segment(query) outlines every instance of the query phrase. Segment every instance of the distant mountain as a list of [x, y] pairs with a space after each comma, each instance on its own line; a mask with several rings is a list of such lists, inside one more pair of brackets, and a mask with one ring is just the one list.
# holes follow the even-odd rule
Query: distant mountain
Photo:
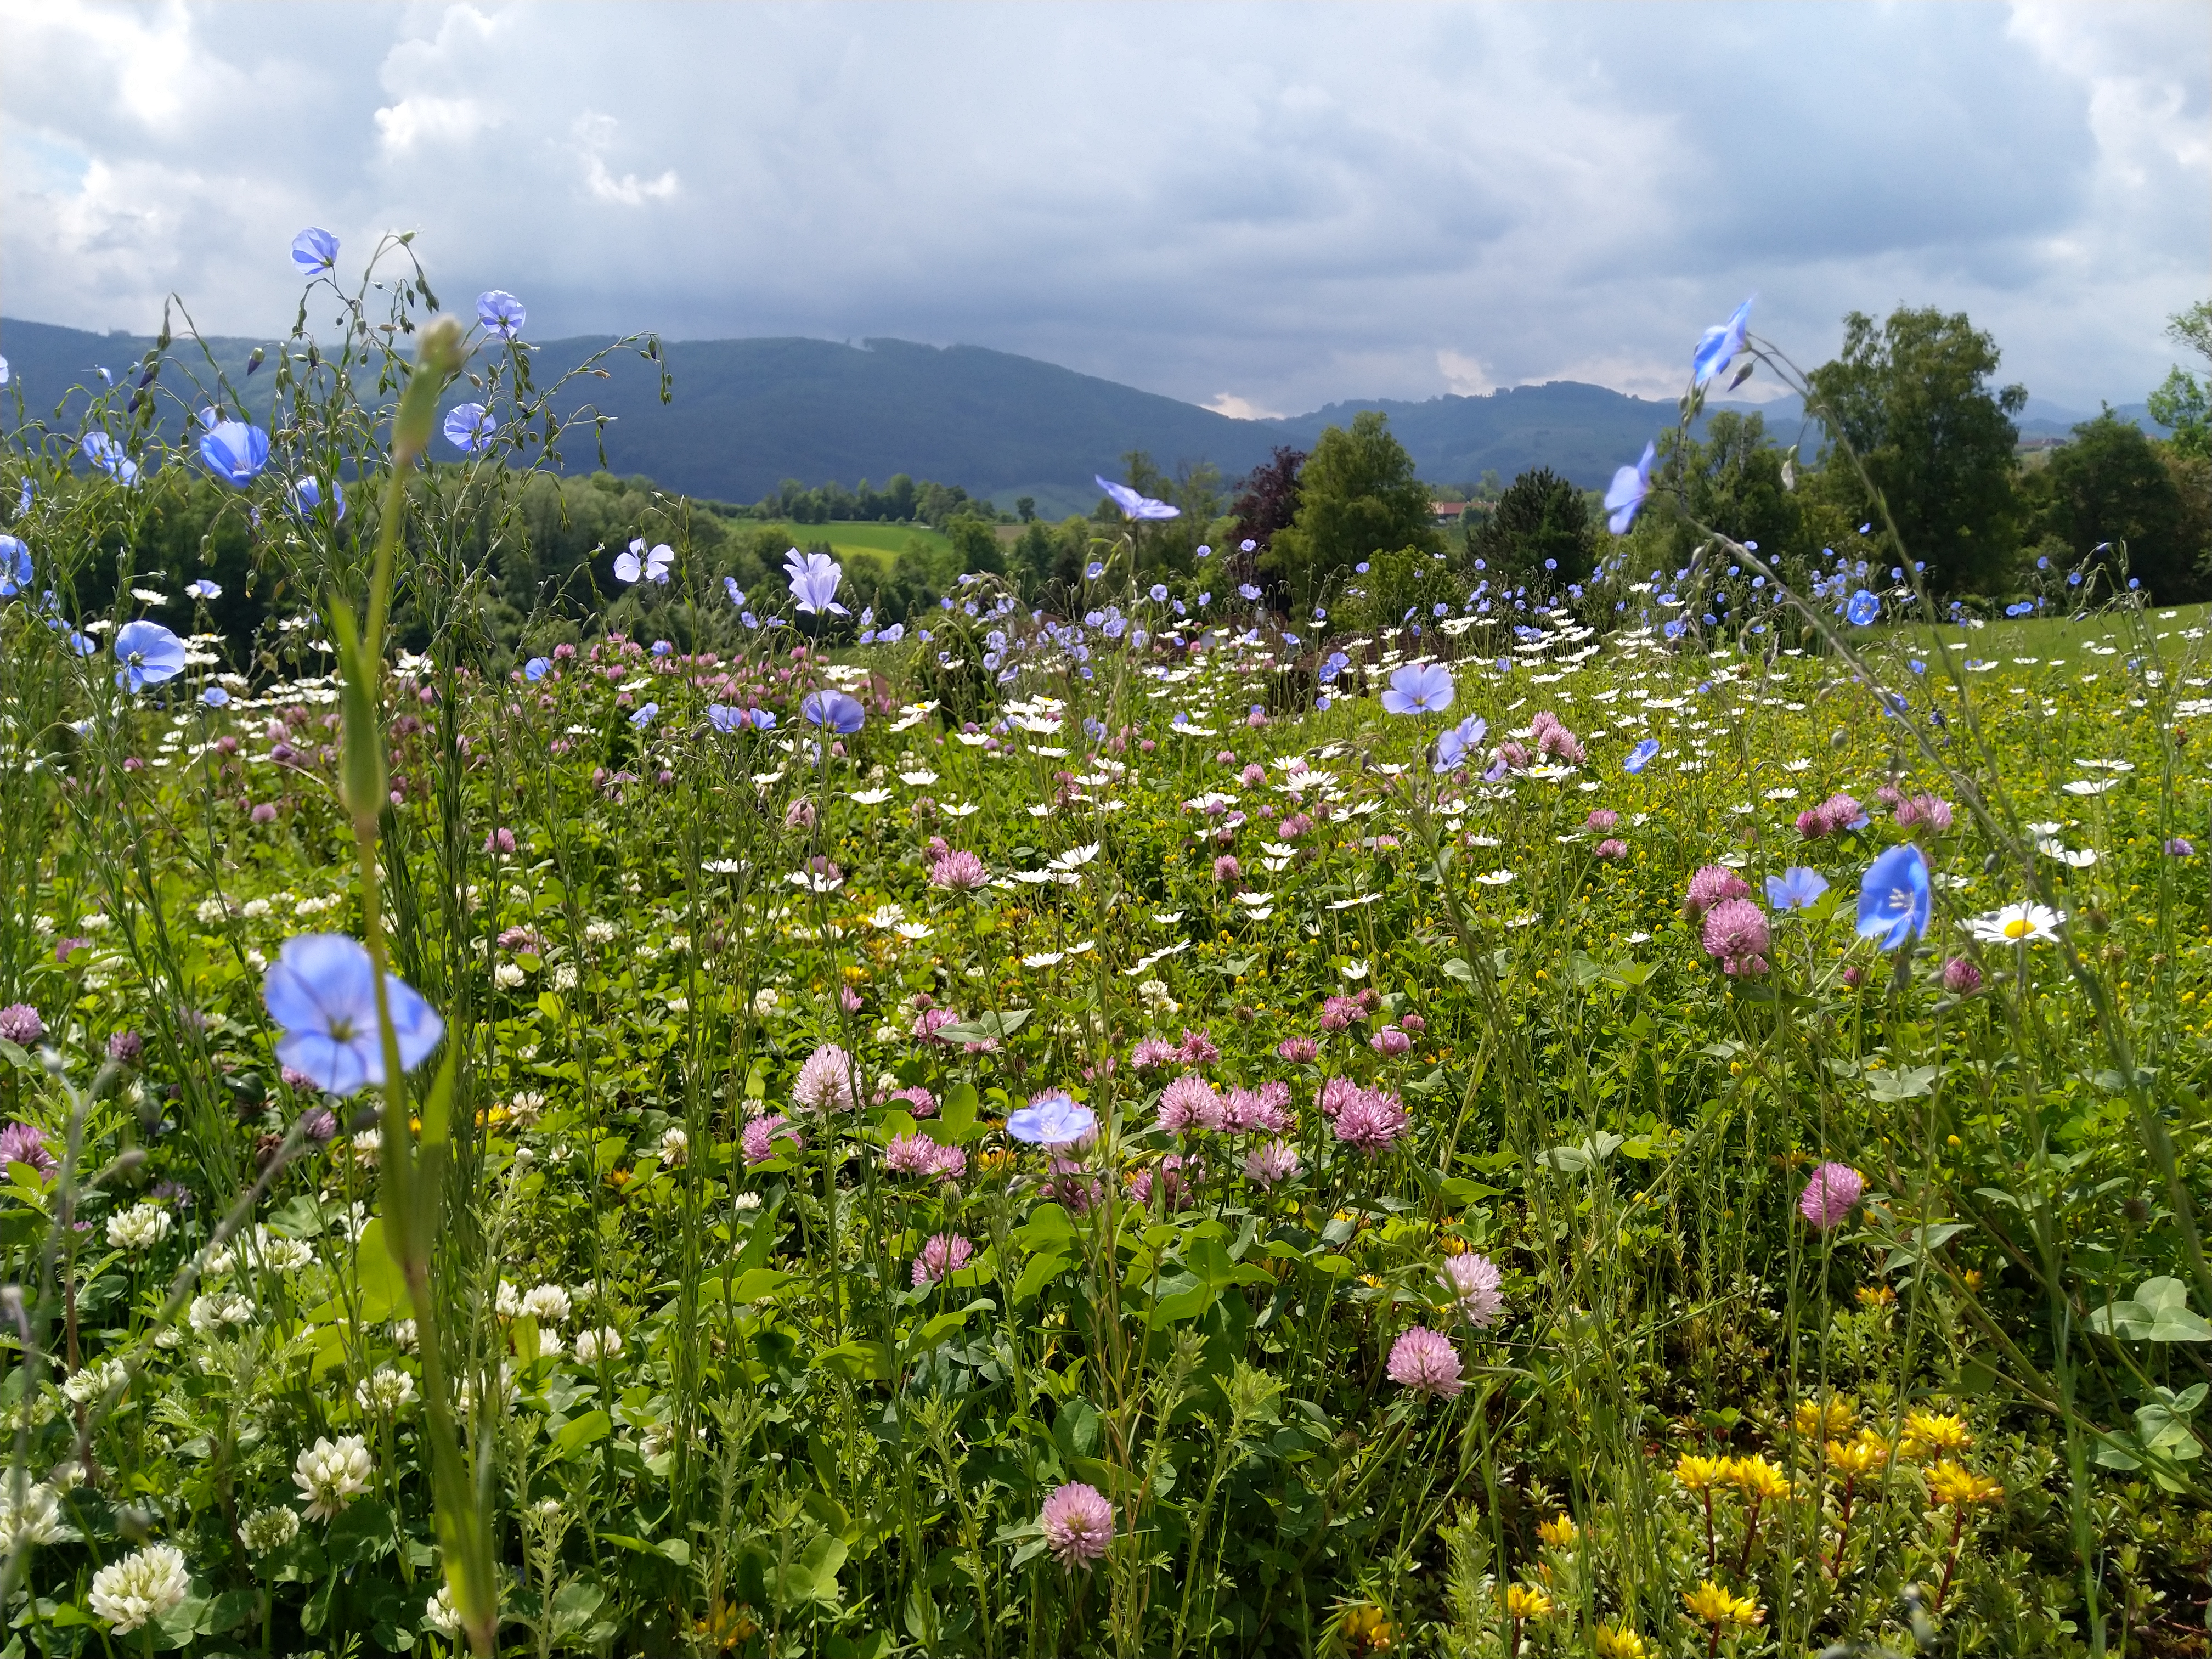
[[[626, 352], [609, 360], [611, 378], [577, 384], [612, 421], [605, 441], [610, 467], [701, 498], [749, 502], [775, 491], [782, 480], [882, 483], [896, 473], [961, 485], [1006, 508], [1026, 494], [1048, 515], [1085, 510], [1097, 501], [1092, 473], [1116, 474], [1126, 451], [1145, 449], [1164, 469], [1209, 460], [1233, 482], [1283, 443], [1309, 448], [1328, 424], [1346, 424], [1361, 409], [1382, 410], [1428, 480], [1451, 484], [1547, 465], [1583, 487], [1600, 488], [1677, 413], [1674, 404], [1568, 380], [1506, 389], [1483, 396], [1340, 403], [1285, 420], [1243, 420], [1031, 359], [973, 346], [941, 348], [883, 338], [854, 345], [801, 337], [665, 343], [675, 401], [661, 405], [655, 367]], [[99, 386], [98, 365], [122, 377], [151, 345], [150, 338], [3, 319], [0, 343], [28, 410], [41, 416], [80, 386]], [[222, 337], [209, 343], [256, 414], [265, 415], [270, 374], [243, 378], [252, 340]], [[549, 369], [574, 363], [610, 343], [602, 337], [544, 341], [538, 361]], [[2063, 435], [2079, 415], [2033, 404], [2022, 435]], [[1801, 428], [1795, 399], [1764, 406], [1769, 428], [1784, 443]], [[569, 465], [595, 465], [596, 455], [572, 443]], [[179, 352], [179, 369], [204, 367]]]

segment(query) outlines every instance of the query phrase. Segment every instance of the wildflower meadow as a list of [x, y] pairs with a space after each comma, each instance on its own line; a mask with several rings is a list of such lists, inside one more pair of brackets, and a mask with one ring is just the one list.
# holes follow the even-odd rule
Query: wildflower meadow
[[[57, 416], [16, 386], [0, 508], [0, 1043], [3, 1654], [1790, 1656], [2207, 1652], [2207, 1074], [2212, 1027], [2204, 629], [2130, 589], [2120, 549], [2020, 618], [1937, 601], [1881, 521], [1801, 569], [1702, 531], [1691, 559], [1539, 592], [1382, 550], [1297, 615], [1268, 610], [1236, 539], [1173, 571], [1148, 556], [1164, 506], [1121, 483], [1078, 585], [1035, 593], [980, 574], [927, 612], [900, 617], [818, 550], [761, 580], [702, 556], [691, 503], [651, 493], [593, 575], [641, 626], [584, 626], [486, 575], [538, 474], [590, 465], [594, 371], [659, 350], [642, 337], [579, 365], [538, 361], [515, 295], [443, 311], [402, 238], [361, 267], [311, 229], [293, 337], [234, 380], [182, 327]], [[209, 569], [142, 566], [140, 532], [166, 492], [216, 478], [269, 621], [226, 635]], [[1753, 364], [1803, 387], [1743, 310], [1698, 343], [1683, 411]], [[1612, 530], [1685, 509], [1656, 446], [1613, 484]]]

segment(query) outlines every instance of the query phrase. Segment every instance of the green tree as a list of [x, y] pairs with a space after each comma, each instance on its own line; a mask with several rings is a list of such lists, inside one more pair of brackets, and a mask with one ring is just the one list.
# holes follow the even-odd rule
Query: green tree
[[1299, 506], [1292, 524], [1274, 535], [1260, 567], [1297, 610], [1312, 603], [1332, 580], [1381, 551], [1413, 548], [1426, 552], [1441, 550], [1426, 487], [1418, 479], [1413, 458], [1389, 429], [1386, 415], [1365, 410], [1356, 415], [1349, 428], [1331, 427], [1323, 431], [1299, 471]]
[[[1904, 544], [1901, 552], [1925, 563], [1928, 580], [1940, 591], [1979, 590], [2002, 580], [2013, 544], [2016, 429], [2012, 417], [2025, 405], [2027, 390], [2017, 385], [1990, 388], [2001, 356], [1992, 336], [1973, 328], [1966, 314], [1899, 307], [1881, 325], [1863, 313], [1849, 313], [1840, 356], [1811, 373], [1816, 409], [1832, 440], [1846, 439], [1861, 458]], [[1875, 503], [1847, 459], [1832, 453], [1821, 475], [1823, 488], [1850, 510], [1876, 520]]]
[[963, 512], [951, 518], [943, 527], [944, 532], [954, 546], [963, 571], [1002, 574], [1007, 567], [994, 521], [973, 512]]
[[2105, 544], [2125, 543], [2128, 572], [2158, 601], [2170, 604], [2197, 597], [2203, 584], [2194, 567], [2197, 549], [2187, 545], [2184, 499], [2159, 451], [2132, 421], [2121, 421], [2107, 408], [2098, 418], [2075, 427], [2073, 438], [2033, 475], [2029, 493], [2045, 531], [2063, 541], [2081, 561]]
[[1536, 582], [1551, 588], [1585, 580], [1596, 562], [1597, 531], [1582, 490], [1547, 467], [1522, 472], [1503, 493], [1489, 519], [1468, 537], [1468, 548], [1492, 583]]
[[2212, 455], [2212, 385], [2199, 382], [2193, 374], [2176, 365], [2162, 384], [2148, 396], [2148, 410], [2152, 419], [2170, 430], [2169, 443], [2177, 454], [2196, 457]]

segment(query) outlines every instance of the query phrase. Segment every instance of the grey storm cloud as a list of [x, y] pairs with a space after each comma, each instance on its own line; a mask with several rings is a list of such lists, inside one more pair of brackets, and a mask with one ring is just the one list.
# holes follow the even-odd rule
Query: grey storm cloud
[[270, 333], [289, 325], [297, 293], [286, 246], [310, 222], [338, 233], [349, 263], [403, 228], [449, 301], [496, 285], [524, 295], [538, 337], [651, 328], [672, 336], [887, 336], [1012, 349], [1240, 413], [1573, 377], [1649, 394], [1679, 387], [1696, 333], [1756, 289], [1759, 331], [1808, 362], [1832, 349], [1843, 312], [1908, 302], [1967, 309], [2006, 349], [2006, 373], [2059, 404], [2135, 400], [2165, 372], [2164, 316], [2203, 295], [2212, 264], [2212, 10], [2200, 5], [1232, 7], [77, 4], [0, 0], [0, 295], [11, 316], [143, 331], [173, 290], [209, 331]]

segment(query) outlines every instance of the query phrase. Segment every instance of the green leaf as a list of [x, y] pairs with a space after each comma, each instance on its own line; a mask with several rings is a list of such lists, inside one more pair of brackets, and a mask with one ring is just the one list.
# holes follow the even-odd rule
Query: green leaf
[[978, 1097], [973, 1085], [963, 1081], [951, 1089], [944, 1101], [940, 1116], [935, 1121], [950, 1138], [964, 1138], [975, 1124], [979, 1104]]
[[1039, 1251], [1072, 1249], [1076, 1237], [1072, 1219], [1062, 1205], [1049, 1200], [1033, 1208], [1021, 1225], [1010, 1231], [1010, 1241], [1027, 1249]]
[[1460, 982], [1471, 985], [1474, 983], [1474, 969], [1465, 959], [1456, 957], [1446, 959], [1442, 965], [1446, 976]]
[[1059, 1408], [1051, 1430], [1053, 1441], [1068, 1461], [1092, 1456], [1096, 1453], [1100, 1437], [1101, 1419], [1098, 1412], [1087, 1400], [1079, 1395], [1064, 1402]]
[[890, 1381], [896, 1375], [892, 1355], [885, 1344], [854, 1338], [817, 1355], [817, 1364], [855, 1382], [868, 1380]]
[[1008, 1039], [1029, 1020], [1034, 1010], [988, 1011], [973, 1020], [958, 1022], [941, 1027], [933, 1034], [939, 1042], [949, 1043], [971, 1043]]
[[837, 1576], [848, 1554], [847, 1545], [838, 1538], [824, 1534], [815, 1537], [787, 1568], [778, 1562], [771, 1570], [771, 1589], [779, 1602], [787, 1607], [817, 1603], [835, 1607], [841, 1600]]
[[1869, 1092], [1875, 1099], [1887, 1102], [1899, 1102], [1924, 1097], [1932, 1092], [1938, 1073], [1935, 1066], [1917, 1066], [1899, 1069], [1887, 1069], [1869, 1074]]
[[1218, 1296], [1219, 1287], [1196, 1274], [1185, 1271], [1172, 1271], [1161, 1274], [1158, 1293], [1146, 1319], [1147, 1329], [1158, 1329], [1166, 1325], [1199, 1317], [1211, 1307]]
[[1026, 1262], [1012, 1291], [1012, 1303], [1018, 1305], [1036, 1297], [1046, 1285], [1068, 1269], [1072, 1264], [1067, 1257], [1048, 1251], [1034, 1254]]
[[2130, 1299], [2112, 1303], [2091, 1312], [2087, 1322], [2093, 1332], [2124, 1340], [2190, 1343], [2212, 1341], [2212, 1325], [2186, 1307], [2187, 1287], [2179, 1279], [2159, 1276], [2139, 1284]]
[[611, 1430], [611, 1419], [606, 1411], [595, 1409], [569, 1420], [552, 1434], [550, 1443], [556, 1458], [564, 1460], [579, 1451], [605, 1438]]

